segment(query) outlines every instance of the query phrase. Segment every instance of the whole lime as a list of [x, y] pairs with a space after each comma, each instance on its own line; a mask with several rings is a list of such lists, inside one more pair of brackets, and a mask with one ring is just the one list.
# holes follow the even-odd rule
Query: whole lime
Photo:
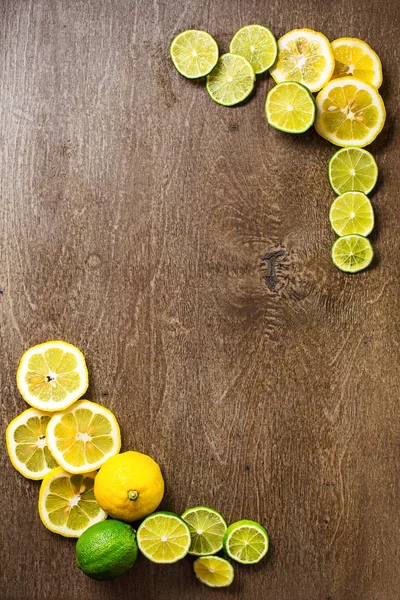
[[87, 575], [92, 578], [98, 580], [106, 580], [115, 578], [121, 575], [134, 565], [138, 552], [135, 533], [131, 526], [120, 521], [114, 520], [107, 520], [89, 527], [80, 537], [76, 545], [76, 559], [78, 567]]

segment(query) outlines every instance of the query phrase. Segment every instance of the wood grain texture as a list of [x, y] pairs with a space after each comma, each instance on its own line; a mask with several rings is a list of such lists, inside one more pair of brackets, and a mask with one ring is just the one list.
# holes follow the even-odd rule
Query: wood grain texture
[[[74, 542], [49, 533], [40, 523], [36, 507], [39, 484], [25, 480], [10, 465], [1, 435], [2, 558], [1, 595], [5, 600], [143, 598], [147, 600], [206, 600], [216, 597], [259, 600], [399, 600], [400, 554], [398, 322], [400, 312], [398, 191], [400, 184], [398, 129], [399, 11], [397, 0], [276, 1], [92, 0], [2, 0], [0, 47], [0, 234], [1, 428], [26, 407], [15, 387], [15, 371], [22, 352], [31, 345], [52, 338], [63, 338], [81, 347], [90, 367], [89, 397], [113, 409], [121, 425], [124, 449], [133, 448], [150, 454], [162, 464], [167, 490], [162, 507], [179, 512], [192, 505], [207, 504], [220, 510], [229, 522], [245, 516], [265, 523], [273, 544], [267, 560], [255, 567], [237, 567], [234, 585], [225, 592], [214, 593], [195, 581], [190, 559], [166, 568], [140, 560], [130, 573], [112, 583], [94, 583], [74, 566]], [[240, 26], [253, 22], [265, 23], [278, 36], [297, 26], [321, 30], [331, 39], [344, 36], [365, 38], [380, 55], [385, 69], [382, 90], [388, 113], [387, 126], [371, 148], [380, 166], [380, 182], [372, 198], [378, 221], [372, 238], [378, 255], [373, 267], [363, 274], [348, 277], [332, 267], [329, 248], [334, 239], [327, 217], [333, 196], [326, 175], [327, 161], [335, 149], [312, 132], [294, 138], [267, 127], [262, 108], [272, 80], [261, 76], [251, 100], [231, 110], [210, 102], [203, 84], [186, 81], [173, 69], [167, 50], [173, 35], [190, 27], [207, 28], [226, 52], [231, 36]]]

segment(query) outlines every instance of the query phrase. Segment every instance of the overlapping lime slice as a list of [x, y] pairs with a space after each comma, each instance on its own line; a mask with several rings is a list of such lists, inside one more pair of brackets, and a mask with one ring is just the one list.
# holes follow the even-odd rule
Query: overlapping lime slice
[[243, 57], [235, 54], [227, 53], [220, 57], [216, 66], [207, 78], [207, 90], [211, 98], [217, 103], [226, 106], [231, 106], [239, 103], [247, 98], [254, 88], [255, 74], [251, 64]]
[[278, 50], [277, 42], [271, 31], [267, 28], [260, 25], [255, 24], [245, 26], [238, 30], [233, 37], [230, 43], [230, 53], [241, 55], [248, 60], [256, 74], [260, 74], [271, 68], [276, 59]]
[[227, 524], [221, 514], [211, 508], [200, 506], [186, 510], [182, 515], [182, 518], [188, 525], [191, 535], [191, 545], [189, 550], [189, 554], [200, 556], [215, 554], [222, 548], [222, 542], [224, 534], [227, 528]]

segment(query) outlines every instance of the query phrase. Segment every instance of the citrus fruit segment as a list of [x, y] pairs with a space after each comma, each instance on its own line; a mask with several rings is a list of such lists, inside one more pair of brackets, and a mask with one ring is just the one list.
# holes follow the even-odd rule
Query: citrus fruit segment
[[319, 93], [316, 99], [317, 107], [317, 117], [315, 123], [316, 131], [324, 138], [336, 145], [344, 147], [353, 146], [362, 147], [371, 143], [381, 131], [384, 125], [386, 115], [384, 103], [377, 89], [367, 83], [358, 80], [353, 77], [345, 77], [330, 81]]
[[171, 58], [175, 67], [179, 73], [187, 78], [192, 79], [203, 77], [209, 74], [215, 66], [218, 60], [219, 52], [217, 43], [211, 35], [204, 30], [185, 30], [177, 35], [173, 40], [170, 47], [170, 52]]
[[9, 423], [6, 432], [6, 441], [8, 453], [13, 466], [23, 475], [27, 478], [35, 480], [40, 480], [49, 472], [58, 466], [55, 460], [48, 449], [46, 441], [46, 427], [52, 415], [33, 408], [30, 408], [19, 415]]
[[204, 556], [196, 559], [193, 565], [194, 571], [197, 578], [201, 583], [213, 588], [227, 587], [233, 582], [234, 576], [234, 571], [233, 567], [226, 559], [216, 556]]
[[206, 87], [209, 94], [213, 101], [224, 106], [232, 106], [242, 101], [247, 98], [254, 88], [255, 74], [251, 65], [244, 57], [234, 54], [228, 53], [221, 56], [212, 72], [208, 75]]
[[112, 517], [130, 522], [142, 519], [156, 510], [162, 500], [164, 492], [164, 482], [159, 465], [149, 456], [138, 452], [130, 451], [110, 457], [102, 466], [97, 475], [94, 489], [96, 498], [100, 506]]
[[80, 537], [76, 545], [76, 558], [77, 566], [87, 575], [93, 579], [101, 581], [113, 579], [123, 574], [135, 564], [137, 558], [138, 550], [134, 530], [127, 524], [120, 521], [110, 519], [93, 525], [84, 531]]
[[139, 527], [137, 531], [137, 541], [140, 550], [150, 561], [161, 564], [168, 564], [176, 562], [186, 556], [190, 547], [191, 539], [189, 528], [185, 522], [175, 514], [170, 512], [156, 512], [144, 519]]
[[337, 268], [344, 272], [353, 273], [361, 271], [368, 267], [372, 261], [374, 253], [372, 245], [368, 238], [358, 235], [348, 235], [338, 238], [334, 243], [332, 249], [332, 258], [333, 262]]
[[319, 90], [330, 80], [333, 73], [335, 64], [332, 49], [328, 40], [322, 33], [306, 29], [296, 29], [287, 33], [278, 40], [278, 57], [274, 65], [270, 72], [274, 80], [278, 83], [285, 81], [296, 81], [306, 86], [311, 92], [315, 92]]
[[223, 543], [224, 550], [229, 557], [238, 562], [244, 564], [253, 564], [258, 562], [266, 555], [269, 545], [269, 539], [267, 531], [259, 523], [249, 520], [241, 520], [229, 526], [224, 536]]
[[84, 356], [78, 348], [64, 341], [50, 341], [30, 348], [22, 356], [17, 372], [17, 386], [22, 396], [26, 402], [37, 409], [50, 412], [62, 410], [73, 403], [84, 394], [88, 386], [88, 374]]
[[119, 426], [113, 413], [104, 407], [87, 400], [82, 400], [62, 412], [53, 415], [48, 424], [46, 434], [47, 445], [59, 465], [70, 473], [84, 473], [97, 469], [111, 456], [119, 452], [121, 443]]
[[378, 175], [378, 167], [373, 155], [366, 150], [361, 148], [350, 148], [339, 149], [330, 159], [328, 169], [328, 176], [332, 189], [339, 195], [347, 191], [359, 191], [367, 194], [372, 191], [377, 181]]
[[261, 74], [270, 68], [274, 63], [276, 59], [278, 49], [276, 39], [269, 29], [260, 25], [255, 24], [245, 26], [238, 30], [233, 37], [230, 43], [230, 53], [241, 55], [248, 60], [256, 74]]
[[370, 84], [379, 89], [383, 79], [381, 62], [375, 51], [365, 42], [356, 38], [339, 38], [330, 43], [331, 45], [335, 60], [335, 68], [332, 79], [350, 76]]
[[189, 528], [191, 536], [191, 544], [189, 550], [189, 554], [199, 556], [216, 554], [222, 547], [222, 542], [224, 534], [227, 528], [227, 524], [221, 514], [211, 508], [201, 506], [187, 509], [182, 515], [182, 519], [186, 522]]
[[335, 199], [331, 206], [329, 216], [330, 222], [333, 229], [338, 236], [345, 236], [351, 234], [357, 234], [363, 236], [368, 236], [374, 228], [374, 214], [372, 205], [366, 195], [361, 192], [346, 192]]
[[289, 133], [302, 133], [308, 130], [314, 122], [316, 110], [315, 102], [309, 90], [303, 85], [296, 82], [284, 82], [277, 85], [270, 90], [267, 96], [265, 107], [267, 121], [273, 127], [281, 131]]
[[107, 515], [98, 505], [95, 499], [93, 488], [94, 484], [95, 472], [87, 473], [83, 475], [66, 473], [62, 468], [58, 467], [47, 474], [42, 481], [39, 496], [39, 515], [44, 525], [51, 531], [67, 537], [79, 537], [89, 526], [106, 519]]

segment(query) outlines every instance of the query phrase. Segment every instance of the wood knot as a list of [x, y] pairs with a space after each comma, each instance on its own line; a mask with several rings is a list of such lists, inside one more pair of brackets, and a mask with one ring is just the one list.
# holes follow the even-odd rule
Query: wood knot
[[268, 253], [263, 257], [262, 261], [266, 266], [266, 274], [264, 278], [269, 289], [272, 291], [276, 288], [278, 281], [276, 270], [276, 261], [281, 257], [286, 255], [286, 251], [282, 249], [274, 251]]

